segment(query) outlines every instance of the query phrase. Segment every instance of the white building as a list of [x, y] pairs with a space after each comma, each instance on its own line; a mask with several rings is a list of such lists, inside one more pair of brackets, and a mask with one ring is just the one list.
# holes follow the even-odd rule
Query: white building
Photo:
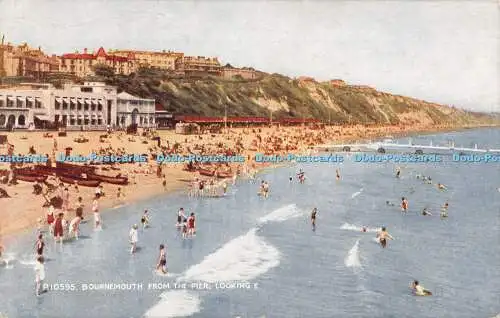
[[116, 87], [106, 85], [102, 83], [87, 82], [82, 85], [66, 84], [63, 89], [57, 89], [49, 84], [24, 84], [22, 88], [0, 90], [0, 128], [11, 126], [18, 128], [43, 128], [46, 122], [57, 122], [70, 129], [90, 129], [94, 130], [105, 129], [107, 125], [117, 125], [120, 116], [130, 115], [130, 121], [125, 123], [131, 123], [138, 119], [145, 117], [152, 106], [152, 124], [148, 115], [146, 120], [136, 122], [139, 126], [146, 127], [154, 125], [154, 100], [141, 99], [125, 93], [118, 94]]
[[117, 122], [120, 127], [125, 127], [131, 124], [138, 124], [139, 127], [155, 127], [155, 100], [151, 99], [144, 99], [136, 97], [125, 92], [123, 92], [117, 95]]

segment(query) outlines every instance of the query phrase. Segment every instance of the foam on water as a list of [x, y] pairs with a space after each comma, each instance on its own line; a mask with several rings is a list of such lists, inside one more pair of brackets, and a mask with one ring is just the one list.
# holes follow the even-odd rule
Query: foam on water
[[246, 234], [236, 238], [226, 244], [218, 250], [208, 256], [200, 263], [189, 268], [178, 280], [203, 281], [213, 283], [223, 281], [230, 281], [251, 280], [266, 272], [270, 269], [279, 265], [280, 257], [279, 251], [274, 247], [266, 243], [263, 239], [256, 235], [257, 229], [253, 228]]
[[362, 193], [363, 192], [363, 188], [361, 188], [360, 191], [356, 192], [352, 194], [351, 199], [355, 198], [356, 197]]
[[[205, 257], [201, 263], [192, 266], [176, 280], [179, 281], [202, 281], [210, 283], [229, 281], [240, 281], [253, 279], [273, 268], [279, 265], [280, 261], [280, 252], [274, 247], [268, 244], [256, 234], [258, 228], [253, 228], [246, 233], [230, 241], [214, 252]], [[183, 291], [169, 291], [161, 294], [161, 300], [144, 315], [147, 317], [182, 317], [189, 316], [199, 311], [201, 302], [197, 295]], [[286, 216], [293, 217], [293, 214], [282, 212], [273, 215], [275, 216], [271, 219], [285, 220]], [[281, 209], [279, 209], [270, 214], [271, 215]]]
[[272, 212], [265, 216], [258, 219], [259, 223], [274, 222], [282, 222], [292, 218], [303, 216], [305, 212], [298, 209], [296, 205], [295, 204], [291, 204], [286, 206], [285, 206], [278, 209]]
[[[357, 226], [349, 223], [345, 223], [339, 228], [345, 230], [349, 230], [353, 231], [362, 232], [362, 228], [361, 226]], [[366, 232], [374, 232], [372, 233], [378, 232], [382, 229], [378, 228], [374, 228], [366, 227]]]
[[175, 317], [188, 317], [200, 311], [201, 301], [199, 297], [195, 294], [186, 290], [173, 290], [165, 292], [161, 296], [161, 301], [147, 311], [145, 317], [151, 318], [156, 317], [166, 318]]
[[344, 261], [346, 267], [352, 267], [357, 268], [361, 267], [361, 263], [359, 255], [359, 240], [357, 240], [353, 247], [350, 249]]

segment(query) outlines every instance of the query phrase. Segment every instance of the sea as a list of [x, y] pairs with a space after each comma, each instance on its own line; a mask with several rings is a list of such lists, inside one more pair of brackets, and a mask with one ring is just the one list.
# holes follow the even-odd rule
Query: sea
[[[47, 238], [46, 283], [50, 290], [36, 298], [33, 249], [35, 231], [3, 238], [7, 249], [0, 271], [0, 313], [7, 317], [117, 317], [277, 318], [302, 317], [417, 317], [490, 318], [500, 313], [500, 236], [500, 163], [453, 163], [448, 156], [441, 162], [417, 163], [356, 163], [346, 154], [343, 163], [289, 163], [279, 168], [262, 170], [253, 181], [241, 179], [229, 187], [227, 195], [220, 198], [191, 198], [182, 193], [168, 194], [113, 209], [102, 214], [104, 226], [102, 231], [94, 231], [90, 222], [83, 225], [81, 239], [59, 245]], [[447, 144], [453, 140], [457, 145], [500, 149], [500, 129], [478, 129], [412, 137], [413, 143]], [[191, 239], [183, 239], [176, 228], [177, 210], [181, 207], [197, 216], [197, 234]], [[139, 230], [139, 251], [130, 256], [128, 234], [132, 224], [139, 224], [144, 208], [150, 211], [151, 227]], [[169, 274], [165, 277], [154, 272], [161, 243], [167, 246]], [[384, 225], [394, 238], [384, 250], [375, 240], [376, 231]], [[409, 285], [414, 279], [434, 294], [428, 298], [412, 295]], [[270, 183], [270, 195], [267, 199], [257, 195], [261, 179]], [[315, 206], [318, 210], [316, 230], [312, 230], [309, 213]], [[402, 196], [409, 200], [409, 211], [402, 215], [399, 206]], [[439, 218], [440, 206], [449, 201], [448, 218]], [[307, 178], [304, 184], [298, 183], [295, 175], [302, 168]], [[435, 185], [424, 184], [420, 175], [430, 176]], [[436, 183], [446, 184], [447, 190], [437, 190]], [[432, 216], [421, 215], [422, 208], [428, 208]], [[401, 168], [401, 178], [395, 178], [396, 167]], [[341, 180], [335, 178], [335, 169], [340, 170]]]

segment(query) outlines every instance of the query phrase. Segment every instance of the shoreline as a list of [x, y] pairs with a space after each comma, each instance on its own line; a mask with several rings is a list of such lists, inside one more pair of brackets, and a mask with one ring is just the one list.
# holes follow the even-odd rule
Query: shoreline
[[[100, 207], [101, 213], [108, 214], [116, 208], [149, 200], [161, 195], [187, 194], [186, 188], [195, 177], [202, 177], [195, 173], [183, 171], [179, 164], [163, 165], [166, 176], [166, 189], [157, 183], [164, 178], [159, 178], [153, 173], [144, 174], [132, 173], [134, 181], [131, 185], [123, 186], [125, 197], [123, 202], [112, 199], [114, 191], [118, 186], [104, 184], [106, 195], [100, 201]], [[335, 136], [325, 142], [358, 142], [369, 139], [379, 139], [389, 135], [395, 139], [414, 136], [462, 131], [472, 129], [488, 129], [500, 127], [488, 125], [489, 126], [459, 127], [409, 127], [403, 131], [396, 131], [388, 132], [382, 128], [372, 128], [364, 133], [364, 136]], [[7, 214], [7, 224], [13, 220], [18, 221], [7, 227], [0, 223], [0, 245], [4, 239], [26, 234], [31, 230], [36, 230], [37, 216], [45, 219], [46, 208], [40, 208], [32, 201], [32, 205], [23, 211], [3, 211], [2, 213]], [[279, 168], [284, 165], [279, 163], [253, 163], [253, 168], [257, 175], [263, 170]], [[28, 199], [31, 193], [26, 191], [19, 191], [6, 200], [19, 201]], [[82, 188], [83, 192], [82, 197], [91, 198], [94, 188]], [[88, 201], [84, 199], [86, 208], [84, 214], [87, 219], [91, 218]], [[244, 155], [252, 156], [260, 151], [245, 150]], [[303, 149], [287, 152], [296, 154], [308, 150], [310, 146]], [[242, 128], [231, 128], [230, 133], [236, 133], [241, 132]], [[178, 139], [187, 139], [194, 135], [177, 135]], [[32, 183], [23, 183], [24, 190], [31, 189]], [[3, 187], [9, 192], [14, 192], [17, 187]], [[74, 211], [70, 209], [66, 214], [73, 215]], [[229, 179], [220, 179], [219, 183], [223, 182]], [[229, 136], [221, 135], [223, 140]], [[142, 211], [137, 211], [139, 217]], [[20, 131], [14, 134], [21, 134]]]

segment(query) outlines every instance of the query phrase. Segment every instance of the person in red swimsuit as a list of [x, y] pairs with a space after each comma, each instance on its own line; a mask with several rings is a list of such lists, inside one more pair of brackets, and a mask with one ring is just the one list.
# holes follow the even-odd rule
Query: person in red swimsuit
[[63, 218], [64, 214], [63, 213], [59, 213], [54, 223], [54, 237], [57, 242], [58, 239], [60, 243], [62, 243], [63, 235], [64, 235]]
[[189, 236], [193, 236], [195, 233], [195, 214], [193, 213], [191, 213], [190, 216], [187, 221], [188, 225], [188, 234]]
[[54, 209], [53, 205], [50, 205], [47, 212], [47, 218], [46, 216], [47, 223], [49, 227], [49, 231], [52, 232], [53, 228], [52, 227], [55, 220], [54, 213]]

